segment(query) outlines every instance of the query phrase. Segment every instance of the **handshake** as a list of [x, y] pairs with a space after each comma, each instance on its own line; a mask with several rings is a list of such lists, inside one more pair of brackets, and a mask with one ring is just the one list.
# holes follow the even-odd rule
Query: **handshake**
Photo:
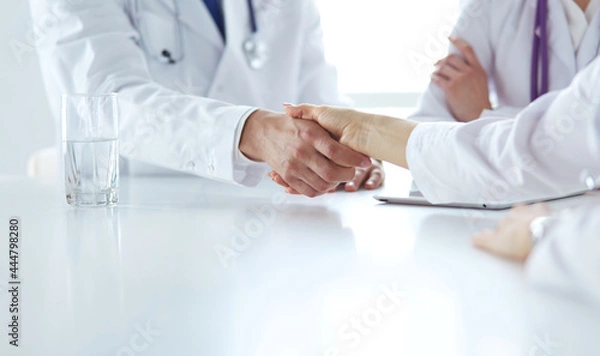
[[262, 110], [255, 111], [247, 120], [240, 141], [240, 151], [252, 160], [266, 162], [274, 170], [268, 175], [278, 184], [286, 188], [286, 192], [292, 194], [302, 194], [309, 197], [315, 197], [335, 190], [343, 182], [347, 191], [357, 191], [364, 183], [365, 189], [376, 189], [381, 185], [385, 177], [381, 163], [369, 157], [369, 116], [352, 110], [306, 105], [296, 106], [285, 104], [285, 114]]

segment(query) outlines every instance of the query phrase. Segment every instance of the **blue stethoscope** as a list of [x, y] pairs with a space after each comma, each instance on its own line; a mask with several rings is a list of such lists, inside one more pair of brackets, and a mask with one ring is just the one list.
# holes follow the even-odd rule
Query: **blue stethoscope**
[[[538, 0], [537, 3], [532, 56], [531, 69], [531, 87], [530, 96], [532, 102], [539, 97], [547, 93], [549, 89], [549, 47], [548, 40], [547, 19], [548, 5], [547, 0]], [[539, 77], [541, 73], [541, 82]]]
[[258, 70], [264, 67], [268, 60], [269, 54], [268, 48], [264, 41], [260, 40], [257, 35], [258, 31], [258, 28], [253, 0], [247, 0], [248, 9], [250, 16], [251, 34], [243, 43], [242, 48], [245, 54], [248, 65], [251, 69]]

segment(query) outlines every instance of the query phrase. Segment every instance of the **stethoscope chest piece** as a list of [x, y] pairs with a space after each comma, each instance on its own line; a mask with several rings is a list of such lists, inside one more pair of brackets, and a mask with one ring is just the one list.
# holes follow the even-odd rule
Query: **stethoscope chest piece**
[[249, 67], [255, 70], [259, 70], [263, 68], [267, 62], [269, 57], [269, 53], [268, 48], [264, 41], [257, 38], [256, 34], [253, 34], [247, 39], [243, 43], [243, 50], [245, 54]]

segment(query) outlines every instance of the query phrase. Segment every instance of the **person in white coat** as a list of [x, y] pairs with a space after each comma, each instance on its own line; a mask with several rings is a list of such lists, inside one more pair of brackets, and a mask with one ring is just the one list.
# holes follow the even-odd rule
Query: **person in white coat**
[[[452, 33], [450, 54], [438, 62], [430, 84], [420, 99], [417, 111], [409, 118], [419, 121], [468, 121], [487, 116], [502, 116], [513, 117], [531, 102], [546, 92], [564, 89], [569, 85], [577, 72], [584, 68], [598, 55], [600, 48], [600, 0], [471, 0], [464, 9]], [[537, 77], [531, 74], [539, 70]], [[538, 14], [543, 17], [536, 22]]]
[[600, 307], [600, 241], [598, 233], [600, 229], [600, 205], [597, 198], [594, 202], [577, 208], [554, 214], [544, 205], [522, 206], [516, 208], [493, 230], [485, 231], [472, 237], [476, 246], [496, 255], [526, 263], [528, 277], [534, 285], [543, 289], [557, 291], [586, 303]]
[[384, 179], [380, 164], [337, 143], [317, 124], [305, 125], [273, 110], [281, 109], [281, 103], [304, 101], [342, 105], [335, 69], [325, 61], [318, 10], [313, 1], [224, 0], [31, 0], [33, 23], [41, 23], [50, 14], [60, 14], [59, 19], [41, 39], [38, 48], [42, 70], [53, 112], [58, 118], [61, 93], [119, 93], [121, 154], [130, 160], [127, 169], [135, 173], [164, 173], [178, 171], [249, 186], [257, 185], [271, 167], [282, 175], [290, 185], [305, 195], [312, 197], [328, 192], [342, 182], [354, 182], [353, 190], [366, 181], [367, 188], [377, 188]]
[[577, 75], [572, 84], [565, 90], [544, 95], [519, 113], [513, 121], [502, 117], [492, 117], [467, 123], [455, 122], [437, 122], [425, 123], [357, 112], [353, 110], [309, 105], [287, 106], [286, 111], [292, 117], [316, 121], [342, 143], [364, 154], [410, 169], [415, 182], [426, 199], [435, 204], [464, 202], [473, 204], [510, 203], [540, 200], [577, 193], [596, 187], [600, 180], [600, 89], [600, 56]]
[[473, 238], [473, 243], [478, 247], [493, 254], [520, 262], [524, 264], [527, 280], [533, 292], [528, 314], [535, 329], [542, 331], [544, 343], [536, 343], [529, 354], [537, 354], [567, 355], [600, 354], [600, 346], [596, 340], [600, 330], [600, 239], [598, 238], [600, 229], [600, 197], [596, 196], [591, 202], [576, 208], [554, 213], [543, 205], [519, 206], [504, 218], [495, 229], [476, 234]]

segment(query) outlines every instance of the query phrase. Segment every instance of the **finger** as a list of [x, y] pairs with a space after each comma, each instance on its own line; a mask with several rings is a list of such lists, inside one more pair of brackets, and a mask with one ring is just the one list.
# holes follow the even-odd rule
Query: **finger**
[[370, 175], [368, 179], [365, 184], [365, 188], [368, 190], [372, 190], [377, 189], [382, 185], [385, 178], [385, 174], [383, 170], [379, 168], [374, 168], [370, 173]]
[[347, 147], [339, 143], [329, 136], [326, 136], [321, 139], [316, 140], [314, 144], [315, 148], [322, 154], [338, 165], [344, 167], [357, 167], [366, 168], [370, 167], [372, 163], [370, 158]]
[[443, 62], [461, 72], [468, 68], [468, 65], [464, 59], [455, 54], [450, 54]]
[[345, 184], [345, 190], [348, 192], [354, 192], [358, 191], [359, 187], [363, 184], [366, 179], [369, 172], [367, 169], [363, 169], [359, 168], [358, 170], [357, 168], [354, 177], [350, 181]]
[[294, 189], [292, 188], [287, 188], [286, 191], [287, 194], [296, 195], [301, 195], [301, 193], [300, 193]]
[[[326, 176], [324, 179], [318, 174], [312, 170], [310, 166], [306, 166], [301, 169], [298, 177], [307, 184], [313, 189], [320, 194], [324, 194], [338, 185], [339, 181], [335, 180], [330, 180], [328, 179], [336, 179], [334, 178]], [[326, 163], [333, 167], [333, 164], [321, 157]], [[327, 171], [327, 169], [324, 170]]]
[[461, 74], [461, 73], [451, 66], [449, 65], [442, 65], [433, 73], [440, 75], [441, 75], [451, 80], [455, 78]]
[[479, 61], [472, 47], [465, 41], [461, 39], [453, 37], [449, 37], [451, 42], [460, 52], [465, 58], [467, 64], [475, 66], [480, 66]]
[[307, 164], [308, 167], [324, 181], [328, 183], [338, 183], [351, 181], [355, 174], [355, 168], [351, 167], [344, 167], [337, 164], [326, 158], [320, 153], [315, 151], [309, 162]]
[[279, 175], [280, 174], [274, 173], [271, 178], [275, 183], [285, 188], [289, 188], [289, 184]]
[[323, 108], [308, 104], [295, 105], [287, 104], [283, 104], [284, 108], [287, 115], [293, 118], [310, 120], [318, 122], [318, 120], [322, 109]]
[[437, 85], [439, 87], [445, 91], [449, 84], [449, 78], [444, 77], [436, 73], [433, 73], [431, 77], [433, 83]]
[[313, 198], [323, 194], [318, 192], [314, 189], [308, 184], [302, 180], [298, 178], [289, 178], [285, 180], [289, 184], [289, 188], [286, 189], [286, 193], [289, 189], [290, 193], [293, 190], [299, 193], [308, 197]]

